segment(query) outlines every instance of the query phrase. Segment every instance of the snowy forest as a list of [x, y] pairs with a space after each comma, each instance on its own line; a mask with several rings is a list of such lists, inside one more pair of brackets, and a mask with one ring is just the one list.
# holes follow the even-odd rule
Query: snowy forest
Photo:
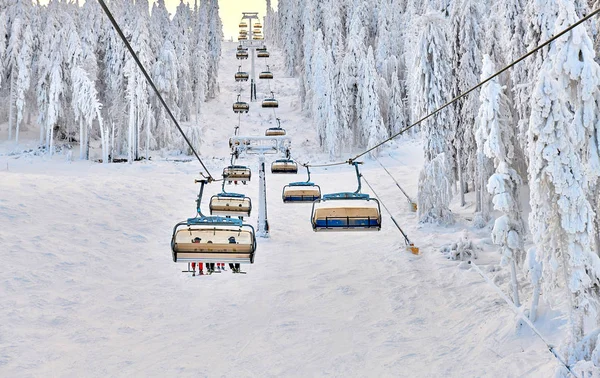
[[[0, 13], [0, 121], [9, 123], [8, 138], [18, 142], [23, 129], [39, 129], [41, 148], [50, 155], [55, 151], [55, 142], [79, 142], [81, 159], [89, 158], [90, 143], [100, 141], [103, 160], [107, 162], [121, 155], [132, 161], [148, 156], [149, 151], [165, 148], [187, 151], [187, 147], [167, 119], [167, 114], [96, 1], [85, 1], [81, 6], [75, 1], [51, 0], [47, 6], [23, 0], [4, 0]], [[217, 74], [221, 51], [222, 29], [217, 0], [196, 1], [193, 7], [181, 1], [174, 15], [170, 15], [163, 0], [154, 1], [151, 8], [148, 0], [111, 0], [108, 4], [140, 59], [147, 67], [165, 101], [169, 103], [174, 114], [181, 122], [196, 119], [206, 99], [212, 98], [218, 93]], [[200, 128], [195, 125], [185, 129], [194, 144], [200, 143]]]
[[[424, 163], [418, 176], [417, 219], [420, 227], [450, 228], [463, 220], [452, 210], [474, 202], [468, 225], [487, 232], [510, 276], [510, 299], [531, 325], [549, 308], [567, 309], [566, 338], [555, 355], [565, 356], [557, 375], [600, 376], [600, 61], [600, 22], [594, 17], [421, 123], [417, 121], [491, 76], [600, 7], [598, 0], [378, 0], [279, 0], [276, 7], [268, 0], [264, 21], [265, 43], [275, 58], [279, 54], [287, 78], [295, 78], [301, 113], [312, 121], [323, 156], [338, 162], [353, 152], [363, 151], [404, 130], [403, 134], [364, 159], [371, 160], [402, 146], [399, 141], [422, 145]], [[51, 0], [46, 6], [34, 1], [0, 0], [0, 124], [8, 124], [8, 139], [18, 145], [25, 132], [39, 139], [39, 155], [50, 156], [70, 144], [79, 146], [79, 159], [90, 159], [92, 149], [101, 150], [101, 162], [147, 160], [155, 150], [191, 153], [97, 1]], [[181, 1], [174, 14], [169, 14], [163, 0], [109, 0], [108, 4], [131, 44], [194, 146], [208, 145], [199, 121], [208, 102], [220, 94], [218, 71], [222, 54], [223, 35], [218, 0]], [[459, 253], [467, 261], [475, 255]], [[517, 327], [527, 328], [519, 319]], [[222, 113], [215, 113], [216, 124]]]
[[[419, 135], [423, 140], [425, 163], [419, 178], [418, 213], [420, 222], [447, 225], [454, 221], [449, 205], [456, 196], [464, 206], [466, 193], [474, 193], [477, 203], [473, 222], [481, 227], [493, 222], [492, 240], [498, 245], [505, 264], [510, 264], [513, 274], [513, 303], [520, 305], [517, 270], [523, 271], [534, 290], [528, 317], [534, 321], [540, 293], [547, 301], [571, 304], [567, 364], [587, 372], [600, 369], [600, 332], [598, 321], [600, 294], [600, 216], [599, 209], [600, 193], [600, 67], [596, 53], [600, 37], [595, 20], [581, 26], [406, 133], [408, 137]], [[477, 84], [580, 19], [598, 6], [595, 1], [575, 0], [539, 1], [508, 0], [494, 1], [464, 0], [393, 1], [333, 0], [280, 0], [275, 11], [269, 3], [265, 36], [284, 51], [287, 74], [298, 77], [303, 110], [312, 117], [323, 148], [334, 158], [343, 154], [342, 146], [369, 147], [400, 131]], [[520, 208], [529, 201], [531, 211], [527, 228]]]

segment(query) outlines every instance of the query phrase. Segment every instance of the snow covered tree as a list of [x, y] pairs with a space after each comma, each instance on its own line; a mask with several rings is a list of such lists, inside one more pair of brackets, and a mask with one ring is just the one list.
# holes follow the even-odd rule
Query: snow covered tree
[[[372, 47], [369, 47], [366, 61], [363, 67], [364, 72], [363, 76], [364, 80], [362, 84], [362, 100], [360, 134], [361, 146], [366, 146], [370, 147], [387, 138], [388, 136], [384, 124], [381, 113], [377, 84], [378, 80], [377, 72], [375, 66], [375, 60]], [[373, 152], [375, 154], [377, 150]]]
[[[574, 347], [582, 341], [589, 326], [598, 326], [597, 314], [600, 284], [600, 259], [594, 247], [596, 230], [594, 222], [594, 213], [589, 194], [596, 183], [600, 168], [600, 158], [598, 148], [598, 135], [600, 91], [600, 68], [594, 59], [593, 43], [584, 28], [575, 28], [565, 37], [558, 40], [553, 44], [538, 76], [532, 98], [528, 139], [530, 164], [529, 168], [531, 213], [529, 221], [539, 260], [543, 262], [544, 294], [560, 286], [564, 287], [571, 307], [569, 317], [568, 364], [573, 365], [576, 361], [590, 359], [590, 351], [582, 352]], [[577, 16], [571, 1], [563, 0], [559, 2], [559, 12], [555, 25], [555, 33], [576, 22]]]
[[221, 41], [223, 38], [222, 25], [219, 13], [219, 5], [217, 0], [208, 0], [208, 12], [207, 16], [208, 22], [207, 48], [208, 54], [208, 66], [207, 75], [208, 79], [207, 88], [207, 98], [214, 98], [219, 93], [219, 89], [217, 79], [221, 53]]
[[[481, 70], [481, 63], [482, 59], [480, 42], [484, 33], [482, 22], [484, 11], [483, 6], [479, 0], [458, 0], [453, 3], [451, 15], [453, 46], [452, 65], [454, 69], [455, 95], [466, 92], [477, 84]], [[456, 135], [457, 141], [452, 144], [453, 153], [456, 157], [456, 172], [460, 185], [461, 205], [465, 205], [464, 194], [467, 190], [467, 182], [475, 183], [475, 187], [478, 194], [477, 212], [490, 205], [480, 202], [489, 198], [486, 193], [484, 184], [489, 176], [481, 170], [485, 157], [476, 154], [475, 129], [475, 116], [479, 105], [477, 96], [467, 96], [455, 103]], [[485, 213], [484, 218], [489, 217]]]
[[[443, 105], [444, 101], [450, 98], [451, 91], [448, 81], [451, 75], [451, 69], [448, 48], [446, 43], [447, 21], [440, 13], [431, 12], [421, 17], [418, 24], [419, 32], [414, 57], [410, 71], [411, 85], [413, 93], [413, 107], [420, 117], [430, 113]], [[421, 124], [424, 139], [425, 165], [419, 178], [419, 193], [418, 198], [419, 218], [421, 222], [451, 223], [453, 219], [449, 206], [451, 198], [451, 187], [454, 182], [448, 142], [453, 135], [454, 120], [451, 113], [446, 108]]]
[[33, 34], [30, 26], [28, 24], [22, 36], [20, 51], [16, 60], [16, 87], [15, 91], [16, 121], [15, 140], [18, 145], [19, 141], [19, 137], [20, 127], [23, 120], [26, 102], [26, 93], [30, 90], [32, 72], [33, 46]]
[[[522, 182], [517, 172], [512, 168], [514, 135], [513, 129], [509, 127], [510, 123], [510, 113], [507, 98], [497, 77], [481, 87], [479, 112], [477, 118], [477, 142], [482, 151], [488, 158], [493, 160], [496, 170], [487, 183], [487, 191], [494, 196], [493, 200], [494, 208], [504, 214], [496, 219], [492, 233], [492, 241], [501, 248], [503, 264], [510, 264], [513, 290], [513, 300], [516, 305], [520, 306], [516, 265], [524, 260], [523, 245], [524, 229], [522, 219], [518, 192]], [[497, 71], [493, 62], [487, 54], [483, 58], [482, 81], [488, 78]]]

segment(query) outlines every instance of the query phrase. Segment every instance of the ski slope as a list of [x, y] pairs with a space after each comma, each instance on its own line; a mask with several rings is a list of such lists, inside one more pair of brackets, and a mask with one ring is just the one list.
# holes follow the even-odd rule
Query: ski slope
[[[399, 190], [376, 162], [366, 159], [362, 172], [421, 251], [419, 257], [405, 252], [403, 238], [385, 213], [381, 232], [351, 233], [313, 233], [310, 224], [310, 204], [282, 204], [281, 189], [287, 182], [305, 180], [304, 171], [295, 176], [267, 174], [268, 216], [272, 238], [259, 240], [255, 264], [243, 266], [248, 275], [225, 273], [196, 277], [181, 272], [187, 265], [172, 262], [169, 242], [174, 224], [193, 215], [198, 186], [193, 183], [200, 169], [198, 162], [181, 163], [158, 155], [146, 163], [105, 165], [68, 159], [63, 153], [50, 158], [24, 154], [9, 155], [18, 148], [2, 141], [0, 153], [0, 377], [57, 376], [146, 376], [269, 377], [273, 376], [496, 377], [551, 376], [557, 364], [545, 345], [526, 328], [515, 330], [515, 315], [478, 274], [444, 258], [439, 247], [457, 240], [467, 221], [448, 228], [420, 227]], [[229, 162], [228, 140], [238, 119], [231, 109], [237, 87], [232, 78], [237, 66], [234, 43], [224, 43], [219, 79], [222, 94], [205, 105], [202, 117], [204, 140], [201, 153], [214, 176]], [[276, 76], [271, 85], [281, 105], [277, 112], [293, 143], [293, 153], [301, 161], [320, 162], [327, 158], [319, 152], [316, 133], [309, 120], [301, 116], [296, 79], [283, 77], [281, 54], [272, 50], [271, 69]], [[410, 195], [416, 196], [422, 151], [419, 142], [407, 139], [384, 151], [381, 159]], [[312, 179], [326, 192], [355, 190], [356, 180], [351, 166], [314, 170]], [[242, 116], [241, 135], [263, 135], [265, 128], [275, 125], [272, 112], [253, 102], [250, 113]], [[539, 329], [553, 342], [561, 340], [562, 316], [542, 308]], [[249, 185], [234, 187], [256, 201], [250, 223], [256, 226], [258, 183], [255, 179]], [[497, 264], [498, 257], [482, 235], [482, 263]], [[219, 184], [209, 185], [204, 203], [206, 209], [208, 196], [220, 191]], [[258, 82], [258, 99], [263, 99], [267, 84]], [[240, 159], [258, 172], [255, 158]], [[6, 125], [1, 126], [0, 139], [6, 141]]]

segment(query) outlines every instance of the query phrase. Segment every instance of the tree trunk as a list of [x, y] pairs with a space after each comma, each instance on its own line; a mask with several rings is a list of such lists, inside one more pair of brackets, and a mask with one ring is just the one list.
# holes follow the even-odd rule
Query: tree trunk
[[519, 296], [519, 289], [517, 277], [516, 266], [514, 251], [512, 251], [511, 262], [510, 261], [511, 267], [511, 277], [513, 292], [513, 299], [515, 306], [519, 307], [521, 306]]
[[79, 120], [79, 130], [80, 136], [79, 134], [80, 150], [80, 160], [83, 160], [84, 158], [84, 131], [83, 120], [81, 117]]
[[463, 171], [462, 166], [460, 162], [461, 161], [460, 157], [461, 157], [460, 151], [457, 151], [457, 167], [458, 171], [459, 181], [460, 199], [461, 207], [463, 207], [466, 205], [465, 196], [465, 184]]
[[534, 284], [533, 290], [533, 294], [530, 311], [529, 318], [532, 323], [536, 322], [537, 314], [537, 309], [539, 301], [540, 291], [540, 285], [539, 281]]
[[14, 112], [15, 100], [14, 102], [15, 74], [14, 69], [12, 69], [11, 72], [11, 83], [9, 97], [9, 113], [8, 136], [8, 140], [12, 140], [12, 132], [13, 126]]

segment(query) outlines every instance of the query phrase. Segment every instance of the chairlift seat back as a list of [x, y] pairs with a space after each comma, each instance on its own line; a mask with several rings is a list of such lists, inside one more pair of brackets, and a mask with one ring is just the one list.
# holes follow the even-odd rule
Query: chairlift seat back
[[286, 134], [286, 133], [285, 129], [281, 128], [270, 128], [265, 131], [265, 136], [285, 136]]
[[245, 102], [238, 101], [233, 104], [233, 111], [236, 113], [241, 113], [246, 112], [246, 114], [249, 110], [249, 104]]
[[262, 105], [263, 108], [278, 108], [278, 102], [276, 99], [272, 98], [267, 98], [263, 100]]
[[297, 163], [292, 160], [275, 160], [271, 165], [271, 173], [278, 174], [282, 173], [285, 174], [296, 174], [298, 170], [298, 168]]
[[270, 53], [267, 51], [260, 51], [257, 53], [257, 57], [260, 58], [268, 58], [270, 57]]
[[231, 166], [224, 168], [223, 173], [224, 179], [228, 182], [238, 181], [243, 182], [247, 182], [251, 180], [251, 172], [250, 168], [243, 166]]
[[381, 214], [379, 203], [376, 199], [369, 198], [368, 194], [343, 193], [339, 193], [339, 196], [323, 195], [322, 200], [318, 201], [313, 204], [313, 208], [311, 222], [314, 231], [379, 231], [381, 228]]
[[273, 73], [269, 71], [264, 71], [259, 73], [259, 79], [273, 79]]
[[211, 215], [238, 216], [250, 216], [252, 208], [252, 204], [250, 198], [240, 194], [228, 193], [222, 193], [211, 197], [209, 207]]
[[282, 196], [284, 203], [293, 202], [313, 202], [321, 198], [321, 191], [319, 186], [308, 182], [304, 182], [305, 185], [298, 185], [301, 183], [292, 183], [288, 185], [284, 186]]
[[247, 81], [249, 78], [249, 74], [246, 72], [241, 71], [235, 73], [235, 81]]

